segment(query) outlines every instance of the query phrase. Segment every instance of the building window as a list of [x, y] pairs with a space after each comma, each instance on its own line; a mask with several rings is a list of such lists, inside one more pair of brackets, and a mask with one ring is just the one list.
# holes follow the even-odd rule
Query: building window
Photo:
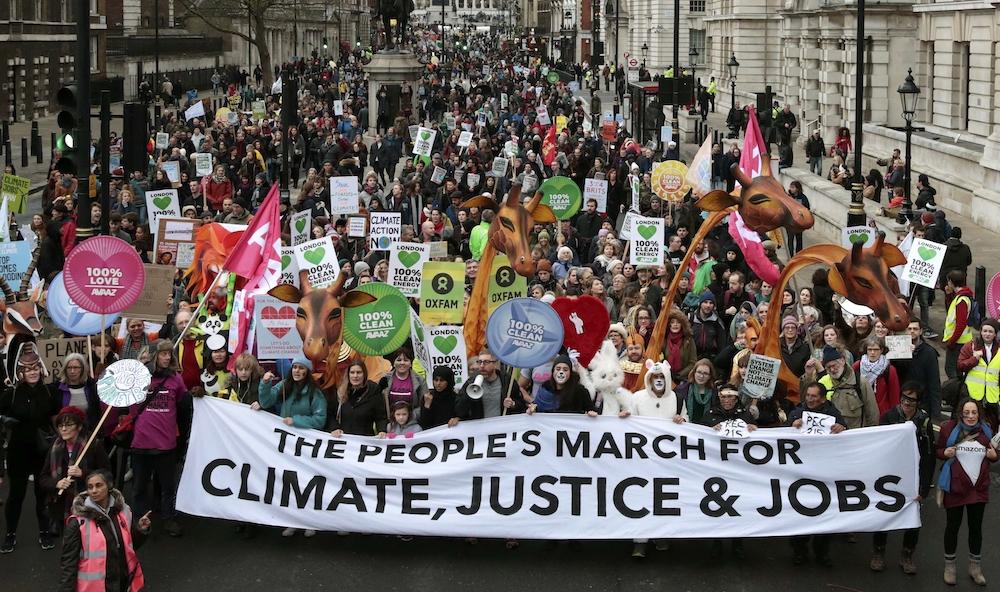
[[93, 72], [99, 71], [98, 50], [99, 45], [97, 36], [90, 36], [90, 70]]
[[69, 0], [60, 0], [60, 22], [69, 22], [70, 18], [69, 13]]
[[689, 5], [689, 11], [692, 13], [704, 13], [706, 10], [706, 0], [690, 0]]
[[96, 15], [99, 13], [98, 0], [90, 0], [90, 14]]
[[35, 21], [38, 22], [42, 21], [42, 2], [36, 1], [34, 4], [35, 11], [34, 18]]
[[706, 30], [689, 30], [689, 45], [698, 51], [697, 65], [701, 66], [706, 64], [707, 53], [706, 44]]
[[10, 0], [10, 21], [17, 21], [21, 20], [21, 0]]

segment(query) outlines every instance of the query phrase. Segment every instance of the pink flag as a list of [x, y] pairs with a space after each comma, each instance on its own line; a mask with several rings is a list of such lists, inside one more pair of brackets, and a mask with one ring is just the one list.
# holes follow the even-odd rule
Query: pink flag
[[[730, 214], [728, 230], [753, 272], [764, 281], [773, 286], [777, 283], [780, 273], [776, 265], [769, 260], [764, 250], [758, 233], [747, 226], [737, 210]], [[749, 119], [739, 165], [741, 170], [751, 179], [760, 176], [762, 168], [762, 158], [768, 158], [767, 146], [763, 140], [758, 124], [754, 108], [750, 106], [748, 115]], [[739, 182], [735, 187], [740, 188]]]

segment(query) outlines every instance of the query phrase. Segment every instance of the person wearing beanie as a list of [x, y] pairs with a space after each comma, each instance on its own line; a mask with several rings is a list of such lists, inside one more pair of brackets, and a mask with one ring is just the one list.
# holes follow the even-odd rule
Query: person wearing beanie
[[595, 409], [588, 391], [580, 382], [580, 375], [574, 370], [572, 360], [567, 355], [560, 355], [554, 360], [550, 377], [539, 388], [532, 404], [528, 405], [526, 413], [530, 415], [536, 412], [547, 413], [584, 413], [591, 417], [597, 417], [598, 413]]
[[[834, 424], [830, 430], [832, 434], [839, 434], [847, 428], [844, 418], [835, 404], [828, 399], [826, 386], [818, 382], [813, 381], [806, 384], [800, 390], [801, 401], [788, 415], [784, 426], [801, 429], [803, 424], [803, 416], [806, 411], [832, 416], [834, 420]], [[792, 542], [795, 565], [804, 565], [808, 560], [808, 551], [810, 540], [818, 563], [827, 567], [833, 566], [829, 555], [831, 535], [826, 535], [808, 535], [792, 537]]]
[[957, 226], [952, 229], [951, 235], [944, 243], [946, 248], [944, 257], [939, 274], [938, 279], [939, 284], [945, 283], [949, 273], [954, 270], [961, 270], [965, 273], [971, 267], [973, 262], [972, 253], [970, 247], [961, 240], [963, 236], [962, 228]]
[[[280, 404], [280, 416], [284, 425], [304, 429], [325, 429], [327, 421], [328, 407], [326, 397], [312, 374], [313, 367], [311, 361], [303, 357], [298, 357], [293, 360], [287, 377], [274, 385], [275, 374], [269, 371], [264, 374], [259, 384], [258, 401], [250, 406], [255, 410], [268, 409]], [[297, 529], [289, 527], [282, 531], [282, 537], [292, 537]], [[304, 534], [307, 538], [316, 535], [316, 530], [307, 529]]]
[[941, 244], [946, 242], [947, 237], [944, 219], [944, 210], [938, 210], [933, 213], [925, 213], [920, 217], [924, 225], [924, 239], [932, 241]]
[[366, 261], [358, 261], [354, 263], [353, 276], [349, 280], [345, 282], [345, 289], [350, 290], [356, 288], [360, 285], [360, 281], [363, 276], [371, 277], [371, 267]]
[[249, 224], [253, 217], [250, 211], [247, 203], [242, 197], [238, 197], [233, 200], [232, 208], [232, 212], [223, 219], [223, 222], [229, 224], [243, 225], [245, 226]]
[[[851, 429], [878, 425], [880, 415], [877, 402], [871, 385], [868, 380], [848, 364], [839, 350], [831, 345], [824, 345], [821, 361], [817, 362], [812, 356], [805, 364], [805, 373], [800, 381], [800, 387], [809, 383], [808, 377], [821, 366], [825, 373], [817, 380], [825, 388], [830, 400], [842, 415], [845, 426]], [[800, 388], [800, 393], [804, 392], [804, 388]]]
[[535, 278], [529, 281], [529, 284], [540, 284], [545, 292], [551, 292], [557, 295], [562, 295], [562, 289], [554, 277], [552, 271], [552, 263], [547, 259], [540, 259], [536, 265], [536, 271]]
[[729, 335], [721, 320], [715, 311], [716, 303], [716, 298], [711, 292], [705, 291], [698, 298], [698, 309], [691, 315], [692, 331], [696, 346], [698, 359], [706, 358], [713, 359], [729, 344]]
[[435, 366], [432, 372], [432, 380], [428, 392], [424, 394], [419, 415], [419, 424], [424, 430], [448, 424], [453, 425], [459, 423], [455, 413], [455, 377], [454, 372], [449, 366]]
[[810, 358], [811, 352], [809, 345], [800, 336], [798, 331], [799, 325], [795, 317], [789, 315], [782, 319], [782, 334], [781, 345], [782, 361], [796, 376], [800, 376], [805, 372], [806, 362]]
[[[72, 512], [73, 499], [79, 494], [86, 492], [86, 480], [88, 475], [95, 470], [100, 469], [111, 470], [111, 463], [102, 445], [98, 442], [87, 449], [87, 453], [77, 463], [77, 457], [83, 449], [92, 431], [86, 428], [87, 414], [80, 408], [73, 406], [66, 406], [61, 409], [56, 417], [56, 426], [57, 436], [49, 450], [42, 468], [40, 486], [50, 499], [49, 514], [53, 525], [60, 529]], [[59, 490], [65, 490], [60, 496]]]
[[615, 346], [619, 359], [624, 359], [627, 353], [626, 348], [627, 346], [626, 341], [629, 336], [629, 332], [622, 323], [614, 323], [610, 326], [607, 339]]

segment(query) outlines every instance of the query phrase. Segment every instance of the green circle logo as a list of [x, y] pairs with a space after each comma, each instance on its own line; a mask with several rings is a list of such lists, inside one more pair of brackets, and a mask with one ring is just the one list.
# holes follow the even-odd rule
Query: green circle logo
[[550, 71], [547, 76], [547, 81], [552, 84], [555, 84], [559, 82], [560, 78], [558, 73], [554, 71]]
[[403, 345], [410, 333], [409, 306], [406, 299], [397, 288], [385, 283], [373, 282], [356, 288], [377, 298], [374, 302], [344, 309], [344, 340], [358, 353], [368, 356], [381, 356], [391, 353]]
[[553, 211], [556, 218], [563, 221], [571, 219], [580, 209], [582, 204], [582, 194], [578, 185], [570, 179], [565, 177], [552, 177], [541, 185], [540, 190], [543, 194], [541, 203], [548, 205]]

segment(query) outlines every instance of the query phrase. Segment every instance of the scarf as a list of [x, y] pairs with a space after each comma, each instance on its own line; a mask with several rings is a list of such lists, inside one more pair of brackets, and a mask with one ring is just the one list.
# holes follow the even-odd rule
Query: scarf
[[689, 391], [691, 406], [689, 411], [691, 416], [691, 421], [699, 424], [705, 412], [709, 410], [710, 406], [710, 402], [714, 393], [712, 388], [708, 385], [704, 386], [704, 390], [695, 383], [690, 383], [689, 387]]
[[[955, 446], [960, 432], [964, 432], [965, 437], [978, 427], [988, 439], [992, 439], [993, 435], [991, 430], [987, 424], [983, 422], [973, 426], [967, 426], [960, 418], [956, 426], [949, 435], [946, 447], [950, 447]], [[950, 492], [951, 478], [951, 466], [957, 458], [957, 455], [946, 460], [941, 470], [938, 482], [938, 487], [941, 491]]]
[[144, 330], [138, 341], [138, 346], [133, 345], [135, 341], [130, 334], [126, 334], [123, 343], [120, 359], [139, 359], [139, 351], [145, 346], [149, 345], [148, 337]]
[[670, 332], [667, 337], [668, 355], [667, 360], [673, 374], [678, 375], [681, 369], [682, 359], [681, 352], [684, 339], [683, 332], [674, 333]]
[[885, 355], [881, 355], [876, 361], [872, 362], [867, 355], [863, 355], [860, 361], [860, 374], [865, 377], [874, 389], [876, 381], [888, 368], [889, 362]]

